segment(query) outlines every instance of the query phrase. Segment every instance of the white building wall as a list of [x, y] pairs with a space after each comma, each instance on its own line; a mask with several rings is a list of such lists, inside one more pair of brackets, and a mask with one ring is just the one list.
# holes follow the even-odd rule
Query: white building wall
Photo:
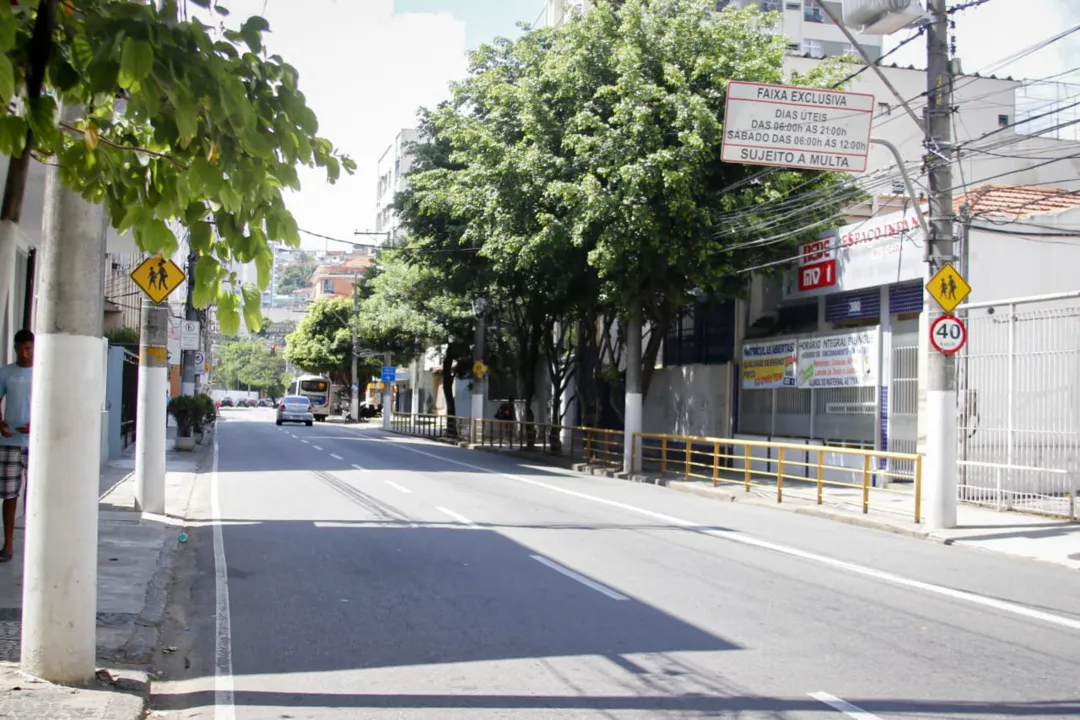
[[[402, 129], [379, 159], [377, 167], [378, 176], [376, 212], [376, 232], [390, 233], [390, 239], [396, 238], [400, 229], [400, 223], [393, 206], [396, 195], [407, 188], [407, 176], [413, 165], [415, 158], [411, 149], [412, 145], [420, 140], [420, 132], [416, 129]], [[383, 238], [377, 238], [376, 242], [383, 243]]]

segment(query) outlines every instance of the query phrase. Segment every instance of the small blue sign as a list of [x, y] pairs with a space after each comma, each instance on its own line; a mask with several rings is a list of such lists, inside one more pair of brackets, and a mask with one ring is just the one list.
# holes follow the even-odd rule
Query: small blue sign
[[396, 367], [387, 367], [383, 366], [381, 373], [381, 381], [385, 383], [394, 383], [396, 380]]

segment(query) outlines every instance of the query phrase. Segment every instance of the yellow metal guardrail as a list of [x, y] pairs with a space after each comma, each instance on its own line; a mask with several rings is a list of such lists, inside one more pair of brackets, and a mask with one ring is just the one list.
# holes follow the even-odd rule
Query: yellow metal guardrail
[[[754, 487], [775, 488], [777, 502], [782, 502], [786, 484], [796, 490], [814, 488], [816, 503], [822, 505], [827, 487], [849, 489], [865, 514], [869, 512], [872, 493], [888, 493], [902, 505], [913, 495], [913, 511], [916, 524], [921, 520], [922, 461], [920, 455], [834, 446], [646, 433], [635, 433], [633, 454], [641, 459], [642, 469], [655, 468], [660, 474], [677, 473], [688, 479], [711, 480], [715, 487], [722, 483], [740, 485], [749, 493]], [[846, 502], [842, 496], [830, 499]]]

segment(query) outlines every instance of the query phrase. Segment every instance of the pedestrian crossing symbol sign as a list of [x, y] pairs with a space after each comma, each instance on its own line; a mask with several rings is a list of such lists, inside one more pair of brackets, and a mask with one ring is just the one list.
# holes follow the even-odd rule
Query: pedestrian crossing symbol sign
[[932, 277], [925, 288], [946, 313], [952, 313], [968, 296], [971, 292], [971, 288], [964, 278], [952, 265], [947, 263]]
[[162, 303], [185, 279], [185, 274], [172, 260], [159, 256], [146, 258], [129, 276], [153, 303]]

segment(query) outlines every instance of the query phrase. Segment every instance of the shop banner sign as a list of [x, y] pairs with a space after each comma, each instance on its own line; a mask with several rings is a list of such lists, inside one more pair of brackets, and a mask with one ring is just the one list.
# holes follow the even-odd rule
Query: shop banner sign
[[797, 351], [797, 387], [802, 388], [871, 387], [878, 385], [879, 349], [879, 332], [877, 328], [870, 330], [799, 339]]
[[743, 345], [742, 378], [742, 389], [766, 389], [786, 387], [795, 387], [796, 341], [792, 339], [760, 343], [751, 343]]

